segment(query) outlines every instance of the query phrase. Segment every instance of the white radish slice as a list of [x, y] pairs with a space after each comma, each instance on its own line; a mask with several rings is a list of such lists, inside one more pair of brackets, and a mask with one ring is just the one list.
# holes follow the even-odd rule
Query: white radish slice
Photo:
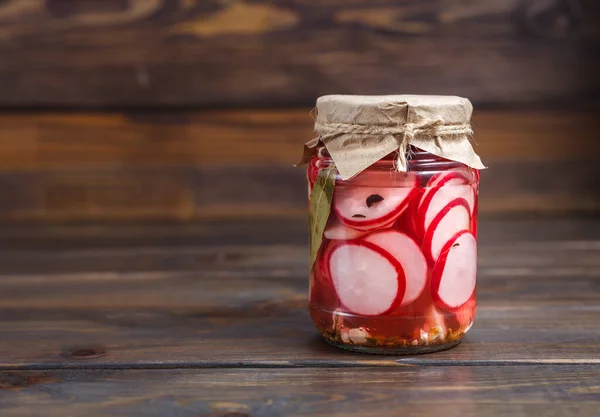
[[324, 237], [330, 240], [352, 240], [363, 236], [366, 232], [357, 230], [349, 227], [340, 222], [335, 216], [332, 216], [328, 222], [325, 229], [324, 233]]
[[467, 302], [471, 297], [475, 289], [477, 268], [477, 247], [476, 240], [472, 233], [466, 230], [458, 233], [451, 239], [447, 243], [442, 250], [440, 257], [433, 268], [432, 279], [432, 297], [437, 303], [446, 308], [453, 309], [459, 308]]
[[420, 296], [424, 289], [427, 281], [427, 262], [419, 246], [407, 234], [392, 230], [375, 232], [364, 238], [365, 241], [372, 243], [380, 247], [387, 252], [399, 262], [403, 269], [406, 282], [406, 289], [403, 299], [399, 301], [399, 306], [406, 305], [414, 301]]
[[410, 173], [402, 173], [386, 170], [375, 170], [371, 171], [364, 171], [354, 178], [350, 180], [343, 186], [338, 185], [335, 190], [332, 207], [342, 223], [358, 230], [372, 230], [383, 227], [390, 227], [405, 209], [410, 198], [417, 189], [417, 176]]
[[428, 201], [425, 202], [420, 212], [422, 217], [420, 221], [423, 221], [423, 230], [427, 231], [428, 228], [435, 217], [453, 200], [457, 198], [462, 198], [467, 202], [470, 216], [473, 212], [475, 204], [475, 197], [473, 189], [470, 185], [453, 185], [451, 186], [443, 186], [430, 191]]
[[340, 244], [331, 251], [328, 262], [329, 268], [329, 273], [341, 304], [351, 312], [362, 315], [373, 316], [384, 314], [393, 308], [397, 299], [403, 299], [406, 284], [402, 268], [398, 261], [393, 258], [386, 252], [372, 243], [361, 241]]
[[433, 187], [427, 186], [419, 203], [419, 208], [424, 204], [428, 204], [432, 197], [434, 193], [438, 191], [440, 188], [448, 186], [455, 186], [466, 185], [468, 184], [461, 179], [463, 178], [454, 178], [447, 181], [442, 185]]
[[435, 191], [437, 187], [455, 185], [460, 185], [469, 184], [468, 172], [458, 171], [444, 171], [436, 174], [431, 177], [427, 183], [426, 190], [421, 199], [419, 206], [424, 202], [429, 199], [428, 194], [433, 191]]
[[337, 186], [334, 192], [333, 207], [335, 212], [342, 223], [358, 230], [371, 230], [379, 227], [383, 224], [391, 223], [400, 216], [406, 207], [410, 196], [415, 188], [403, 187], [365, 187]]
[[472, 216], [475, 206], [475, 194], [473, 189], [470, 184], [469, 172], [463, 171], [449, 171], [437, 173], [429, 180], [427, 186], [421, 197], [416, 210], [417, 214], [414, 221], [414, 227], [415, 233], [419, 236], [424, 235], [435, 216], [451, 201], [456, 198], [464, 198], [469, 204], [469, 209]]
[[463, 230], [468, 230], [470, 226], [470, 215], [468, 203], [463, 198], [459, 198], [452, 201], [443, 208], [433, 220], [426, 233], [423, 242], [423, 247], [425, 255], [430, 261], [435, 262], [438, 258], [443, 247], [457, 233]]

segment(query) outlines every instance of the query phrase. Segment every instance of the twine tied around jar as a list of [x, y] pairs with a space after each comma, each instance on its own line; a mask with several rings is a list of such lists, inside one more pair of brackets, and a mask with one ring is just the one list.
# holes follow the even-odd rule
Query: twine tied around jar
[[421, 123], [406, 123], [393, 126], [370, 125], [339, 123], [326, 123], [316, 120], [314, 129], [321, 140], [339, 135], [348, 134], [354, 135], [393, 136], [396, 140], [398, 144], [398, 154], [396, 162], [398, 171], [407, 171], [408, 167], [407, 157], [408, 147], [416, 137], [428, 137], [437, 142], [439, 148], [439, 140], [449, 140], [453, 138], [465, 136], [470, 138], [473, 134], [471, 124], [467, 123], [447, 125], [442, 119], [437, 119]]
[[364, 96], [331, 95], [320, 97], [317, 101], [314, 131], [318, 136], [305, 144], [302, 158], [299, 164], [307, 163], [316, 153], [319, 147], [324, 146], [330, 155], [342, 179], [346, 180], [355, 176], [370, 166], [393, 152], [397, 152], [395, 167], [397, 171], [404, 172], [408, 170], [407, 154], [410, 145], [440, 157], [459, 162], [475, 169], [485, 168], [471, 143], [473, 132], [470, 122], [472, 107], [470, 101], [462, 97], [450, 96], [397, 95], [383, 96]]

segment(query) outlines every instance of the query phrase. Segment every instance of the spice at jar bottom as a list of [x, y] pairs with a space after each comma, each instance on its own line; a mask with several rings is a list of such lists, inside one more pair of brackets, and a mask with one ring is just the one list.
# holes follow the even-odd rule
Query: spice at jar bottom
[[308, 164], [310, 236], [310, 267], [309, 313], [318, 330], [327, 342], [345, 349], [370, 353], [406, 354], [431, 352], [456, 346], [472, 326], [476, 312], [477, 222], [479, 170], [485, 168], [470, 142], [472, 105], [467, 99], [450, 96], [355, 96], [334, 95], [318, 98], [315, 124], [316, 138], [305, 145], [302, 163]]

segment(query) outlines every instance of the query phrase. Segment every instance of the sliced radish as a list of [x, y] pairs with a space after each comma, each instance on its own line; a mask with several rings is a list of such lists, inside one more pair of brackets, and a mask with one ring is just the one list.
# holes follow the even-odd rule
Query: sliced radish
[[362, 315], [373, 316], [384, 314], [393, 308], [397, 300], [403, 298], [406, 285], [403, 271], [399, 262], [378, 246], [366, 241], [357, 241], [337, 245], [330, 253], [328, 261], [329, 273], [341, 304], [351, 312]]
[[408, 198], [414, 189], [407, 188], [353, 187], [337, 187], [334, 194], [333, 207], [341, 222], [358, 230], [371, 230], [394, 222], [402, 213], [406, 207]]
[[349, 227], [340, 222], [335, 216], [331, 216], [326, 226], [324, 233], [324, 237], [331, 240], [352, 240], [363, 236], [366, 232], [357, 230]]
[[406, 305], [417, 299], [424, 289], [427, 279], [427, 264], [424, 256], [418, 245], [407, 234], [392, 230], [375, 232], [365, 237], [364, 240], [380, 247], [387, 252], [400, 263], [405, 275], [406, 283], [406, 289], [403, 297], [398, 304], [400, 306]]
[[432, 176], [427, 183], [427, 187], [434, 187], [448, 185], [466, 184], [470, 183], [470, 174], [468, 171], [460, 170], [455, 170], [453, 171], [445, 171], [439, 172]]
[[468, 203], [471, 216], [475, 207], [475, 195], [474, 190], [470, 183], [469, 173], [465, 171], [450, 171], [448, 172], [441, 172], [435, 175], [430, 179], [418, 205], [418, 212], [415, 218], [415, 229], [418, 234], [425, 234], [432, 221], [439, 212], [451, 201], [456, 198], [464, 198]]
[[429, 193], [437, 188], [442, 186], [459, 185], [469, 184], [468, 172], [458, 171], [442, 171], [444, 172], [439, 172], [432, 176], [427, 183], [425, 192], [423, 196], [419, 205], [424, 202], [427, 198]]
[[420, 244], [422, 241], [423, 235], [417, 231], [418, 207], [423, 189], [418, 187], [414, 192], [409, 201], [407, 207], [401, 215], [396, 221], [392, 228], [407, 234]]
[[422, 223], [423, 230], [427, 231], [428, 228], [433, 220], [441, 211], [445, 207], [453, 200], [457, 198], [463, 198], [467, 203], [470, 216], [473, 212], [475, 201], [473, 190], [470, 185], [455, 185], [453, 186], [441, 187], [433, 190], [429, 195], [428, 201], [424, 202], [419, 214], [420, 214], [420, 220]]
[[451, 309], [455, 309], [465, 304], [471, 297], [475, 289], [477, 266], [477, 249], [476, 240], [472, 233], [468, 231], [461, 231], [448, 241], [441, 251], [441, 255], [434, 267], [432, 275], [432, 298], [442, 306]]
[[454, 237], [456, 233], [464, 230], [468, 230], [470, 226], [470, 211], [469, 206], [466, 200], [461, 198], [457, 198], [448, 203], [437, 215], [432, 221], [426, 232], [423, 242], [423, 247], [425, 255], [430, 261], [435, 262], [438, 258], [442, 249], [447, 242]]
[[[411, 196], [416, 188], [416, 176], [412, 175], [404, 176], [402, 183], [395, 180], [397, 174], [384, 171], [374, 173], [362, 174], [361, 178], [353, 179], [351, 185], [337, 186], [334, 192], [333, 208], [342, 223], [358, 230], [372, 230], [384, 226], [389, 228], [405, 209]], [[390, 187], [390, 182], [397, 186]]]

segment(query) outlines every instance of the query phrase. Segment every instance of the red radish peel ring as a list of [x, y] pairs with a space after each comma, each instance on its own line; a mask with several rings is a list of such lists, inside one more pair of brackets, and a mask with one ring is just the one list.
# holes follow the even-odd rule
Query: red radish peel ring
[[406, 287], [405, 276], [401, 264], [388, 253], [375, 244], [363, 240], [336, 245], [329, 253], [327, 261], [329, 273], [341, 304], [349, 311], [363, 316], [376, 316], [385, 314], [395, 308], [398, 301], [403, 299]]
[[429, 197], [430, 192], [438, 188], [443, 186], [458, 185], [466, 185], [470, 183], [469, 179], [466, 172], [458, 171], [450, 171], [446, 172], [439, 172], [432, 176], [427, 183], [425, 191], [419, 204], [419, 208]]
[[363, 239], [380, 247], [399, 262], [404, 272], [406, 284], [406, 289], [403, 298], [396, 303], [400, 306], [409, 304], [416, 300], [424, 290], [427, 280], [427, 262], [420, 248], [411, 237], [403, 233], [393, 230], [385, 231], [374, 232]]
[[339, 186], [335, 188], [332, 206], [335, 213], [342, 223], [358, 230], [372, 230], [381, 227], [390, 226], [403, 212], [417, 189], [415, 176], [411, 186], [385, 187], [367, 187], [363, 186], [349, 187]]
[[418, 224], [422, 227], [422, 230], [427, 231], [433, 220], [444, 207], [456, 198], [462, 198], [467, 202], [470, 216], [474, 212], [475, 196], [473, 188], [469, 185], [455, 185], [451, 187], [442, 187], [431, 190], [426, 200], [421, 207], [419, 214]]
[[448, 241], [454, 237], [454, 235], [460, 231], [469, 229], [471, 223], [469, 206], [466, 199], [458, 198], [453, 200], [442, 209], [433, 220], [428, 228], [423, 240], [423, 250], [426, 257], [433, 263], [437, 260], [442, 249]]
[[[354, 216], [365, 215], [361, 213], [356, 213], [348, 217], [344, 215], [338, 205], [336, 205], [336, 199], [334, 196], [334, 202], [333, 206], [335, 213], [343, 224], [358, 230], [370, 230], [379, 228], [382, 225], [392, 223], [400, 216], [407, 207], [410, 195], [412, 193], [412, 189], [406, 195], [401, 202], [383, 216], [365, 220], [355, 220], [351, 217]], [[378, 195], [380, 194], [374, 193], [370, 195]]]
[[469, 176], [468, 172], [464, 171], [447, 171], [439, 172], [432, 176], [426, 185], [429, 187], [443, 186], [448, 184], [450, 182], [453, 184], [469, 184], [470, 182]]
[[471, 232], [465, 230], [457, 233], [451, 240], [449, 240], [442, 250], [440, 256], [433, 269], [431, 289], [432, 291], [432, 297], [437, 304], [447, 309], [454, 310], [464, 305], [472, 296], [475, 289], [477, 268], [477, 251], [476, 240]]
[[420, 200], [417, 205], [417, 215], [415, 218], [415, 230], [418, 235], [424, 235], [435, 216], [450, 202], [456, 198], [464, 198], [469, 204], [470, 215], [473, 214], [476, 199], [474, 187], [470, 184], [467, 172], [457, 171], [441, 172], [433, 176], [428, 182], [427, 187], [423, 193]]

